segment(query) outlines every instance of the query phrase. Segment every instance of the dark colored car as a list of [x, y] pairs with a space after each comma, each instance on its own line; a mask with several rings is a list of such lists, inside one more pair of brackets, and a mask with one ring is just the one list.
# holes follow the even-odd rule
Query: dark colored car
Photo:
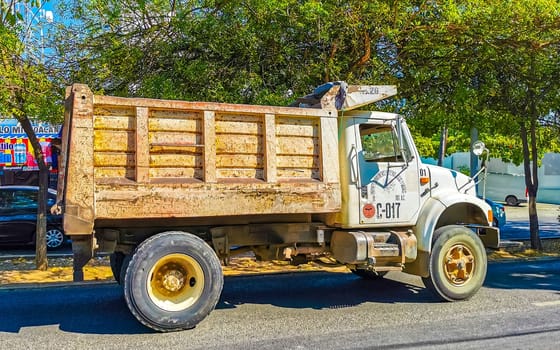
[[495, 202], [487, 198], [483, 199], [486, 201], [488, 205], [492, 208], [493, 216], [493, 226], [497, 227], [501, 229], [506, 223], [506, 216], [505, 209], [504, 205]]
[[[37, 200], [39, 188], [36, 186], [0, 186], [0, 245], [6, 246], [27, 245], [34, 245], [35, 243], [37, 212], [38, 208]], [[48, 249], [54, 249], [63, 245], [66, 240], [62, 227], [62, 216], [52, 215], [48, 212], [47, 219], [46, 244]], [[56, 201], [56, 191], [48, 189], [47, 211]]]

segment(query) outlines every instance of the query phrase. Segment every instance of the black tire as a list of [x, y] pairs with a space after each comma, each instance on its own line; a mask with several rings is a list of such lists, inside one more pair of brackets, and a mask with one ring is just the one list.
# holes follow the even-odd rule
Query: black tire
[[505, 198], [505, 200], [506, 204], [510, 206], [517, 206], [519, 205], [519, 201], [518, 200], [515, 196], [511, 195], [510, 195]]
[[124, 289], [124, 283], [128, 267], [130, 263], [132, 256], [132, 254], [125, 254], [123, 260], [122, 265], [120, 270], [119, 279], [119, 283]]
[[446, 301], [455, 301], [469, 299], [479, 290], [485, 280], [487, 269], [487, 258], [485, 249], [479, 237], [471, 230], [462, 226], [447, 226], [437, 229], [434, 233], [432, 250], [429, 261], [429, 277], [423, 278], [423, 282], [428, 289], [437, 296]]
[[166, 332], [193, 328], [209, 314], [215, 307], [220, 297], [223, 286], [223, 275], [220, 262], [215, 252], [205, 241], [189, 233], [172, 231], [158, 234], [149, 238], [138, 246], [132, 256], [124, 278], [124, 294], [126, 302], [131, 312], [142, 324], [157, 331]]
[[125, 254], [121, 252], [112, 252], [109, 257], [111, 270], [115, 280], [118, 284], [121, 284], [121, 272], [123, 265], [123, 261], [125, 257]]
[[383, 278], [387, 273], [387, 271], [381, 271], [375, 272], [370, 270], [358, 269], [352, 269], [351, 272], [360, 277], [367, 280], [378, 280]]

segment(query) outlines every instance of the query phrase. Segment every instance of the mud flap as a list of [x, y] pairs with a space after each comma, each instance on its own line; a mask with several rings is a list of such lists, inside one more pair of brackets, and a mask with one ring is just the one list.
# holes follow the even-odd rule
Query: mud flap
[[500, 245], [500, 233], [498, 228], [489, 226], [467, 226], [471, 229], [475, 231], [478, 235], [483, 244], [487, 248], [498, 249]]

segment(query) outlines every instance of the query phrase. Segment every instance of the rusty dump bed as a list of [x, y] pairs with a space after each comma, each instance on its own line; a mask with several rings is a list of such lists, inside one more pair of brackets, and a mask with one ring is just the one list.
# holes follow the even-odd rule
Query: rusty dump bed
[[127, 219], [206, 218], [207, 222], [217, 223], [220, 217], [278, 214], [307, 214], [337, 212], [341, 207], [337, 136], [337, 112], [335, 108], [311, 108], [279, 107], [115, 97], [94, 95], [86, 85], [75, 84], [67, 90], [58, 191], [64, 214], [64, 229], [68, 235], [90, 234], [97, 221], [117, 221]]

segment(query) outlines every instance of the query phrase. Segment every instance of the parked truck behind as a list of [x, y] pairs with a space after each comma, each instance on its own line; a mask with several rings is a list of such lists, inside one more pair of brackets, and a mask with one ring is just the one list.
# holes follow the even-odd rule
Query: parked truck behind
[[485, 247], [497, 248], [500, 242], [498, 229], [492, 227], [492, 210], [482, 199], [476, 197], [474, 180], [453, 170], [422, 164], [405, 120], [398, 114], [357, 109], [397, 94], [394, 86], [349, 86], [342, 82], [323, 85], [290, 107], [282, 107], [115, 97], [96, 95], [85, 85], [75, 84], [67, 89], [67, 94], [58, 185], [58, 203], [52, 210], [63, 213], [65, 233], [71, 238], [74, 257], [74, 281], [83, 280], [82, 268], [96, 252], [109, 252], [115, 280], [123, 286], [126, 303], [134, 316], [143, 324], [158, 331], [170, 331], [192, 328], [206, 317], [216, 305], [223, 287], [222, 265], [233, 256], [250, 251], [260, 260], [279, 259], [297, 261], [327, 259], [346, 266], [354, 273], [364, 278], [381, 278], [389, 271], [402, 271], [421, 276], [426, 286], [444, 301], [465, 300], [476, 293], [485, 279], [487, 262]]

